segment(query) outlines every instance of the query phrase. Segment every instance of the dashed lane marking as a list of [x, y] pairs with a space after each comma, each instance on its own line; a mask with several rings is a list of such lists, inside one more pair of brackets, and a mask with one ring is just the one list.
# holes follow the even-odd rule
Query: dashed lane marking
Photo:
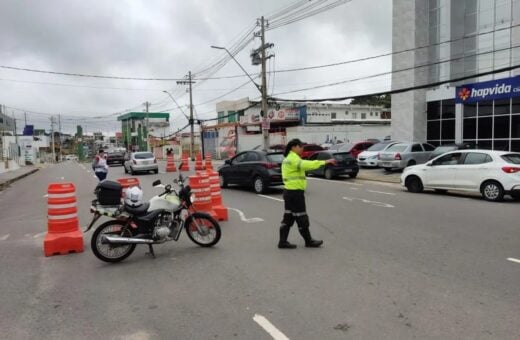
[[257, 195], [264, 198], [265, 198], [274, 200], [282, 202], [284, 202], [284, 200], [282, 199], [277, 198], [265, 195], [259, 194]]
[[0, 236], [0, 241], [4, 241], [8, 239], [10, 235], [11, 234], [7, 234], [5, 235], [1, 237]]
[[237, 212], [243, 222], [248, 223], [253, 223], [265, 221], [261, 218], [257, 217], [250, 218], [246, 218], [245, 214], [241, 211], [239, 209], [231, 208], [228, 207], [228, 210], [231, 210]]
[[379, 191], [371, 190], [367, 190], [368, 192], [375, 193], [390, 195], [394, 196], [396, 195], [395, 193], [391, 193]]
[[512, 262], [519, 263], [520, 265], [520, 260], [515, 258], [507, 258], [507, 260]]
[[258, 314], [254, 314], [253, 320], [263, 328], [273, 339], [278, 340], [289, 340], [289, 338], [279, 330], [268, 320], [263, 316]]
[[47, 232], [40, 232], [42, 233], [38, 233], [34, 235], [33, 234], [33, 238], [37, 238], [45, 235]]

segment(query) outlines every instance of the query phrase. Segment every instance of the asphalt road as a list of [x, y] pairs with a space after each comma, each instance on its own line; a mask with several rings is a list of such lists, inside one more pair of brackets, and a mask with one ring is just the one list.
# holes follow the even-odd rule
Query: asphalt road
[[[72, 182], [76, 185], [82, 226], [86, 226], [90, 220], [89, 206], [96, 181], [87, 165], [67, 162], [41, 170], [0, 193], [0, 328], [4, 339], [286, 339], [516, 339], [520, 338], [520, 262], [520, 230], [518, 202], [488, 203], [476, 197], [451, 194], [409, 194], [396, 185], [348, 179], [329, 181], [311, 178], [306, 196], [313, 237], [324, 240], [324, 248], [306, 249], [296, 227], [291, 230], [290, 241], [299, 244], [296, 250], [277, 250], [278, 230], [283, 211], [282, 192], [278, 188], [262, 196], [240, 188], [223, 189], [225, 203], [230, 209], [230, 221], [222, 223], [223, 236], [219, 244], [209, 250], [198, 247], [183, 234], [180, 240], [155, 247], [157, 258], [152, 260], [145, 246], [139, 246], [132, 256], [120, 264], [112, 265], [99, 261], [90, 251], [91, 231], [85, 235], [85, 253], [48, 257], [43, 257], [43, 239], [46, 229], [46, 189], [49, 182]], [[172, 174], [139, 175], [147, 198], [157, 192], [150, 185], [158, 177], [164, 182], [173, 179]], [[109, 178], [124, 177], [123, 168], [110, 168]]]

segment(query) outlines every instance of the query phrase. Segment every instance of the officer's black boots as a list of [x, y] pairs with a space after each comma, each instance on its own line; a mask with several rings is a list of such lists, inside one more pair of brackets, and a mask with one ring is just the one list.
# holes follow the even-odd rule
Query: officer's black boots
[[293, 249], [297, 247], [295, 244], [292, 244], [287, 241], [288, 236], [290, 229], [291, 228], [285, 225], [282, 225], [280, 228], [280, 240], [278, 246], [278, 248], [283, 249]]
[[320, 247], [323, 243], [323, 241], [321, 240], [316, 240], [312, 239], [310, 232], [308, 228], [299, 228], [300, 233], [304, 239], [305, 241], [305, 247], [315, 248]]

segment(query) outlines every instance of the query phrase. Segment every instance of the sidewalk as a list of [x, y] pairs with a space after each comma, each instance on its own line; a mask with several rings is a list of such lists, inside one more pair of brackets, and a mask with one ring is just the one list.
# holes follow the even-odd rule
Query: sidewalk
[[2, 190], [12, 183], [29, 175], [34, 173], [40, 169], [40, 167], [34, 166], [25, 166], [18, 169], [11, 171], [0, 173], [0, 190]]

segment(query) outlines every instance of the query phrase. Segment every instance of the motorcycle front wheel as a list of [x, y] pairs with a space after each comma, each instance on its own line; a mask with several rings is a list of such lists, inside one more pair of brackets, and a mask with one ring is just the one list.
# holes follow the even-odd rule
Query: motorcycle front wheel
[[221, 237], [221, 230], [219, 225], [217, 221], [210, 216], [204, 213], [193, 213], [186, 221], [185, 226], [189, 239], [198, 245], [204, 247], [210, 247], [218, 243]]
[[122, 261], [132, 254], [136, 247], [136, 244], [102, 244], [102, 236], [107, 235], [126, 237], [132, 237], [132, 231], [128, 228], [125, 227], [123, 222], [115, 220], [111, 220], [100, 225], [93, 234], [91, 241], [91, 248], [95, 256], [99, 259], [106, 262], [114, 263]]

